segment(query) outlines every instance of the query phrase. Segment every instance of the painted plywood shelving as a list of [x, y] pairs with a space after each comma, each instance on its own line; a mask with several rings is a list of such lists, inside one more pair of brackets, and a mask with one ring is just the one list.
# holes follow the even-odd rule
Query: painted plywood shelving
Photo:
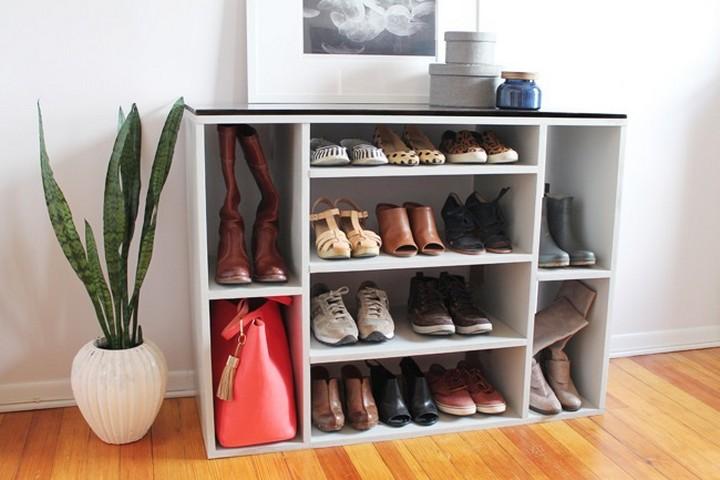
[[[199, 410], [207, 455], [211, 458], [373, 441], [520, 424], [598, 414], [604, 410], [608, 355], [607, 342], [611, 309], [625, 115], [536, 113], [510, 115], [506, 112], [434, 109], [420, 106], [386, 109], [380, 106], [330, 108], [268, 107], [264, 108], [190, 109], [183, 126], [188, 144], [187, 172], [192, 318]], [[210, 349], [210, 301], [215, 300], [290, 294], [295, 300], [285, 317], [294, 369], [299, 424], [296, 438], [288, 442], [233, 449], [222, 448], [215, 440]], [[509, 409], [503, 416], [443, 417], [430, 428], [411, 425], [397, 429], [382, 425], [362, 433], [349, 428], [330, 434], [313, 429], [310, 419], [310, 367], [320, 363], [336, 373], [345, 362], [363, 367], [364, 359], [379, 358], [393, 370], [403, 356], [413, 356], [423, 368], [436, 361], [450, 366], [466, 356], [480, 357], [493, 384], [504, 393]], [[451, 252], [435, 257], [400, 258], [384, 255], [375, 258], [328, 262], [318, 258], [311, 241], [308, 214], [313, 200], [320, 196], [350, 196], [371, 213], [370, 228], [376, 228], [373, 211], [376, 203], [418, 201], [434, 207], [439, 229], [443, 229], [439, 213], [448, 192], [456, 192], [463, 198], [475, 190], [490, 198], [507, 185], [512, 191], [502, 200], [515, 250], [512, 254], [468, 256]], [[218, 154], [217, 124], [251, 124], [259, 130], [275, 181], [281, 193], [281, 249], [291, 271], [290, 281], [283, 285], [221, 286], [213, 281], [214, 254], [217, 243], [218, 212], [224, 194]], [[348, 137], [370, 138], [375, 124], [388, 124], [398, 129], [407, 124], [419, 125], [435, 143], [445, 129], [494, 129], [521, 154], [517, 165], [470, 165], [312, 168], [309, 161], [310, 137], [321, 136], [337, 140]], [[529, 379], [534, 312], [551, 302], [562, 280], [581, 279], [599, 293], [587, 326], [569, 345], [574, 379], [585, 401], [581, 410], [548, 417], [529, 411]], [[310, 285], [321, 281], [334, 288], [347, 284], [351, 290], [345, 301], [353, 313], [355, 290], [364, 279], [372, 279], [389, 293], [397, 326], [397, 338], [382, 344], [360, 344], [337, 348], [323, 346], [311, 338], [309, 304]], [[404, 317], [410, 278], [419, 270], [430, 276], [446, 270], [468, 276], [479, 304], [491, 314], [496, 326], [491, 336], [428, 338], [413, 334]], [[597, 267], [549, 270], [538, 268], [541, 203], [545, 183], [549, 181], [553, 192], [575, 195], [578, 212], [578, 234], [598, 256]], [[249, 232], [259, 197], [238, 151], [237, 173], [242, 197], [241, 209]]]

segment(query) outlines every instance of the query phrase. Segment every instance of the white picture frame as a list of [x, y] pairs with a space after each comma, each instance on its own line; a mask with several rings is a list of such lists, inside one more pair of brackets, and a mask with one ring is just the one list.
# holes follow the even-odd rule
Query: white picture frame
[[248, 103], [427, 103], [429, 98], [429, 85], [428, 64], [444, 61], [444, 32], [450, 30], [475, 31], [477, 26], [477, 0], [436, 0], [436, 56], [329, 55], [305, 54], [303, 46], [303, 0], [246, 0]]

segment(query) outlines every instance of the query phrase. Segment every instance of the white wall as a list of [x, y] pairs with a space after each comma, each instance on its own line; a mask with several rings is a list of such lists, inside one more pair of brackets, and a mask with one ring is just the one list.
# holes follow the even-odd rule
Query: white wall
[[[244, 10], [242, 1], [130, 0], [112, 3], [71, 0], [60, 2], [30, 0], [7, 4], [0, 20], [0, 88], [2, 156], [0, 172], [0, 403], [69, 398], [67, 379], [72, 358], [82, 344], [99, 333], [83, 289], [64, 259], [50, 228], [40, 185], [35, 100], [42, 100], [50, 159], [79, 222], [85, 216], [99, 231], [104, 170], [115, 133], [115, 107], [137, 101], [144, 123], [144, 154], [151, 156], [167, 106], [181, 93], [192, 104], [226, 103], [245, 100]], [[715, 253], [720, 223], [715, 207], [720, 199], [719, 126], [720, 94], [716, 86], [720, 78], [720, 8], [714, 0], [690, 0], [681, 4], [646, 4], [608, 0], [593, 2], [524, 0], [511, 2], [481, 0], [480, 26], [500, 31], [499, 58], [507, 66], [538, 69], [547, 109], [626, 111], [630, 116], [614, 325], [614, 348], [619, 351], [720, 340], [720, 257]], [[192, 367], [187, 299], [184, 180], [185, 153], [181, 141], [161, 205], [156, 250], [142, 299], [142, 321], [146, 336], [155, 340], [166, 353], [172, 373], [169, 388], [177, 393], [192, 387], [188, 372]]]

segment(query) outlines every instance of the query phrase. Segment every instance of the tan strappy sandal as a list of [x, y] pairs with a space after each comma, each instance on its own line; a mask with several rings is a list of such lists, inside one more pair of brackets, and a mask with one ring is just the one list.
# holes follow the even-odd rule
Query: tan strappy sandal
[[[371, 257], [379, 255], [380, 249], [382, 242], [380, 236], [374, 232], [364, 228], [364, 221], [368, 216], [368, 212], [360, 209], [358, 205], [350, 199], [346, 198], [340, 198], [335, 201], [334, 206], [340, 211], [340, 227], [349, 239], [353, 257]], [[342, 203], [351, 208], [341, 208]]]
[[[339, 227], [337, 222], [340, 212], [332, 203], [328, 198], [322, 197], [317, 199], [313, 205], [310, 220], [313, 226], [315, 235], [315, 243], [318, 256], [324, 259], [348, 259], [351, 255], [351, 246], [346, 235]], [[322, 205], [328, 207], [321, 211], [316, 213], [316, 209]]]

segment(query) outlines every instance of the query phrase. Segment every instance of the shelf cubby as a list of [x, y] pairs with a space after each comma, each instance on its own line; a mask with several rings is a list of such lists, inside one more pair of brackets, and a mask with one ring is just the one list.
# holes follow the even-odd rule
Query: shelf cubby
[[[188, 234], [191, 310], [199, 414], [206, 451], [209, 458], [294, 450], [524, 424], [598, 414], [603, 412], [607, 367], [607, 339], [611, 314], [625, 117], [621, 115], [533, 112], [479, 111], [418, 106], [366, 106], [359, 111], [336, 105], [321, 109], [301, 106], [283, 109], [265, 108], [193, 110], [183, 119], [187, 143]], [[210, 339], [210, 304], [215, 300], [289, 295], [297, 299], [286, 311], [286, 326], [295, 379], [298, 422], [297, 436], [290, 441], [239, 448], [223, 448], [215, 442]], [[506, 396], [508, 411], [500, 416], [475, 415], [461, 418], [444, 415], [431, 428], [412, 425], [397, 429], [381, 425], [364, 433], [347, 428], [335, 433], [323, 433], [311, 426], [311, 366], [324, 365], [335, 375], [345, 363], [354, 363], [367, 372], [363, 360], [378, 359], [398, 373], [398, 362], [405, 356], [413, 356], [424, 370], [434, 361], [450, 367], [463, 358], [483, 363], [488, 380]], [[384, 253], [374, 258], [327, 261], [316, 256], [309, 218], [312, 203], [320, 196], [351, 198], [370, 213], [367, 227], [376, 231], [375, 206], [379, 203], [418, 202], [432, 207], [440, 235], [445, 238], [441, 210], [449, 192], [456, 192], [463, 201], [474, 191], [489, 201], [505, 186], [512, 188], [500, 203], [514, 250], [509, 254], [464, 255], [450, 250], [439, 256], [394, 257]], [[289, 281], [284, 284], [218, 285], [214, 280], [220, 209], [225, 193], [219, 158], [217, 125], [250, 124], [258, 130], [280, 198], [279, 247], [289, 269]], [[310, 139], [319, 136], [335, 141], [348, 137], [371, 139], [376, 124], [387, 124], [400, 134], [404, 125], [418, 125], [437, 146], [444, 130], [495, 130], [504, 142], [518, 151], [520, 159], [516, 164], [354, 167], [310, 167]], [[585, 403], [579, 411], [544, 417], [528, 410], [534, 314], [554, 298], [562, 281], [580, 279], [599, 293], [587, 325], [568, 345], [573, 377]], [[383, 343], [332, 347], [318, 343], [311, 335], [310, 294], [312, 285], [320, 281], [335, 289], [346, 284], [352, 292], [344, 298], [351, 313], [355, 313], [355, 292], [363, 280], [373, 280], [388, 293], [396, 326], [396, 338]], [[418, 272], [435, 277], [445, 270], [467, 278], [474, 298], [495, 324], [492, 334], [473, 336], [428, 337], [414, 334], [406, 317], [410, 278]], [[541, 203], [545, 181], [551, 184], [551, 193], [575, 196], [574, 226], [578, 237], [597, 253], [598, 264], [590, 268], [538, 269]], [[240, 211], [245, 221], [245, 242], [250, 258], [253, 222], [260, 195], [238, 145], [235, 171], [241, 195]]]

